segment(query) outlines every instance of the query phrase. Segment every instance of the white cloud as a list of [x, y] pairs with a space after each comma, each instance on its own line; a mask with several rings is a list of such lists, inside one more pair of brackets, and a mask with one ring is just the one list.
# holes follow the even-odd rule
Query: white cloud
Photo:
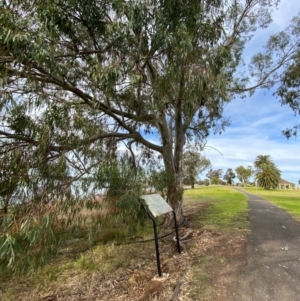
[[[235, 136], [228, 132], [226, 132], [220, 136], [216, 136], [208, 138], [208, 146], [212, 147], [218, 150], [221, 154], [208, 147], [204, 151], [204, 155], [211, 160], [214, 168], [222, 168], [225, 172], [229, 167], [234, 169], [240, 165], [247, 166], [252, 165], [257, 155], [271, 155], [274, 161], [282, 172], [282, 177], [293, 182], [295, 178], [300, 179], [300, 140], [293, 139], [289, 140], [282, 136], [278, 139], [272, 140], [269, 136], [267, 140], [264, 136], [257, 134], [247, 134]], [[238, 128], [234, 129], [238, 132]], [[242, 127], [242, 132], [244, 132]]]
[[252, 124], [252, 127], [258, 127], [262, 125], [270, 125], [274, 124], [278, 122], [282, 119], [284, 115], [281, 113], [279, 114], [278, 114], [266, 117], [263, 118], [258, 120]]

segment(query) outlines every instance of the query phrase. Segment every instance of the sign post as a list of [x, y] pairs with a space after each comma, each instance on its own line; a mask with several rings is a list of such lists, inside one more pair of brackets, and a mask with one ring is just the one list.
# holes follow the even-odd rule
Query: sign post
[[157, 265], [159, 277], [161, 277], [161, 274], [160, 257], [158, 239], [156, 217], [157, 217], [164, 214], [172, 212], [173, 214], [176, 234], [178, 253], [181, 254], [179, 238], [178, 229], [175, 211], [171, 208], [169, 204], [158, 194], [152, 194], [150, 195], [143, 195], [140, 197], [141, 201], [141, 204], [144, 209], [153, 223], [154, 235], [156, 254], [157, 261]]

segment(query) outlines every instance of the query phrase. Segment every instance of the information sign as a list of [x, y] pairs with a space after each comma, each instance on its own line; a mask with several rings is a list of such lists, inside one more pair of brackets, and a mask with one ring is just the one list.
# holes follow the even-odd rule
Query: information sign
[[159, 216], [173, 211], [173, 210], [167, 202], [158, 194], [153, 194], [149, 195], [143, 195], [142, 194], [141, 199], [145, 201], [146, 205], [147, 205], [149, 210], [153, 215], [154, 217], [158, 217]]

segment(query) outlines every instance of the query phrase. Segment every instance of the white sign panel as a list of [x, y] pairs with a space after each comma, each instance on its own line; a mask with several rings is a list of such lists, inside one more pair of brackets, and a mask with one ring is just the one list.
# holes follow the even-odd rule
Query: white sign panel
[[141, 198], [142, 199], [144, 200], [150, 211], [153, 215], [155, 217], [168, 213], [173, 211], [173, 210], [167, 202], [158, 194], [152, 194], [150, 195], [142, 195]]

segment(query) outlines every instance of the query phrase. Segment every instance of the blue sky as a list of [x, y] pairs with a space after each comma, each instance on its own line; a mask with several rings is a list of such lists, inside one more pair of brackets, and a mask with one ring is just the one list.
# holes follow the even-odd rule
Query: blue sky
[[[273, 96], [274, 91], [258, 90], [252, 97], [244, 99], [235, 99], [225, 107], [225, 116], [231, 118], [231, 124], [222, 135], [213, 135], [208, 138], [207, 146], [204, 151], [204, 155], [211, 160], [214, 169], [222, 168], [225, 173], [228, 168], [234, 169], [240, 165], [246, 166], [252, 165], [257, 155], [271, 155], [275, 163], [282, 172], [282, 178], [292, 182], [298, 183], [300, 179], [300, 137], [287, 139], [282, 135], [281, 131], [292, 126], [300, 123], [300, 116], [295, 116], [289, 107], [281, 105], [278, 99]], [[300, 9], [300, 0], [282, 0], [278, 9], [274, 12], [272, 25], [266, 30], [259, 30], [249, 45], [245, 50], [244, 57], [249, 58], [254, 54], [260, 51], [270, 35], [285, 29], [288, 25], [292, 17], [298, 13]], [[219, 153], [211, 148], [218, 149]], [[206, 178], [204, 175], [199, 178]]]

